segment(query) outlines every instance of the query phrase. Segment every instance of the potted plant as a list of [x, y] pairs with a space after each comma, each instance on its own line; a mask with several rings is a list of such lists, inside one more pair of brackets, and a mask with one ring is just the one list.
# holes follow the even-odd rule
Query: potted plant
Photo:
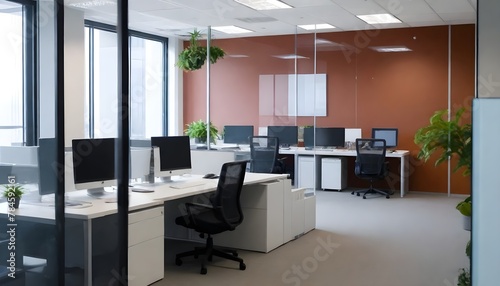
[[[199, 121], [194, 121], [188, 124], [186, 130], [185, 129], [185, 134], [201, 143], [206, 143], [207, 135], [207, 124], [202, 120], [197, 120]], [[210, 121], [210, 141], [211, 143], [215, 143], [215, 141], [218, 137], [218, 130]]]
[[20, 185], [16, 184], [13, 184], [9, 185], [5, 185], [4, 188], [3, 195], [7, 200], [8, 203], [10, 207], [12, 207], [16, 209], [19, 207], [20, 200], [22, 196], [24, 193], [24, 188]]
[[[196, 70], [201, 68], [204, 64], [207, 57], [207, 47], [199, 46], [198, 41], [201, 36], [201, 32], [195, 29], [194, 32], [190, 33], [190, 45], [186, 48], [179, 54], [177, 63], [175, 64], [180, 68], [190, 71]], [[214, 64], [217, 60], [225, 56], [225, 52], [221, 48], [214, 46], [210, 46], [210, 63]]]

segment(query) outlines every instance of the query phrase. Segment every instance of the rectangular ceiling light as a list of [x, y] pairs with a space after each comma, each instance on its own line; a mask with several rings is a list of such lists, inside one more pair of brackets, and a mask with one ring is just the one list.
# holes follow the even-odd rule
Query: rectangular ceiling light
[[235, 26], [221, 26], [217, 27], [212, 27], [212, 29], [221, 32], [228, 34], [235, 34], [248, 33], [252, 33], [253, 31]]
[[369, 48], [378, 52], [408, 52], [412, 51], [411, 49], [405, 46], [379, 46], [375, 47], [371, 47]]
[[294, 54], [286, 54], [284, 55], [276, 55], [272, 57], [274, 57], [282, 59], [309, 59], [306, 57]]
[[306, 30], [313, 30], [328, 29], [332, 29], [336, 28], [336, 27], [326, 23], [322, 24], [316, 24], [302, 25], [298, 25], [298, 27], [299, 27]]
[[368, 15], [355, 15], [359, 18], [369, 24], [384, 24], [397, 23], [401, 23], [401, 21], [392, 15], [390, 14], [372, 14]]
[[256, 10], [263, 10], [282, 9], [293, 8], [293, 7], [289, 5], [278, 0], [233, 0], [236, 2]]
[[72, 3], [68, 5], [74, 7], [78, 8], [82, 8], [84, 9], [96, 7], [108, 5], [116, 5], [116, 3], [112, 1], [106, 0], [91, 0], [89, 1], [85, 1], [73, 3]]

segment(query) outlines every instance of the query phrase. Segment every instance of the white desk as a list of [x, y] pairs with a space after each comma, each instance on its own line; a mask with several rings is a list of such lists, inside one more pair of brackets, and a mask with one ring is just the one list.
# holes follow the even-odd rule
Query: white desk
[[[289, 149], [280, 149], [279, 154], [285, 154], [294, 155], [295, 173], [295, 178], [298, 178], [298, 156], [321, 156], [325, 157], [329, 156], [338, 157], [356, 157], [356, 150], [338, 149], [321, 149], [307, 150], [303, 147], [292, 147]], [[402, 198], [409, 190], [409, 158], [410, 152], [405, 150], [398, 150], [395, 152], [390, 152], [386, 153], [386, 157], [391, 158], [399, 158], [400, 162], [400, 169], [399, 173], [400, 181], [400, 194]], [[394, 176], [388, 177], [393, 178]]]
[[[85, 273], [85, 280], [84, 285], [92, 285], [92, 220], [102, 217], [117, 213], [116, 203], [107, 203], [101, 199], [93, 199], [87, 196], [86, 191], [77, 191], [66, 193], [71, 200], [92, 201], [92, 206], [85, 208], [65, 208], [66, 218], [82, 220], [84, 225]], [[178, 189], [170, 188], [168, 184], [155, 187], [155, 191], [150, 193], [142, 193], [130, 192], [129, 203], [129, 210], [131, 214], [144, 211], [148, 211], [156, 207], [164, 205], [164, 202], [210, 192], [215, 191], [219, 180], [207, 179], [206, 184], [184, 189]], [[50, 224], [54, 224], [54, 207], [43, 207], [38, 205], [24, 204], [22, 200], [19, 209], [15, 210], [16, 219]], [[266, 174], [246, 173], [245, 178], [244, 185], [252, 185], [286, 179], [286, 175], [276, 174]], [[7, 203], [0, 203], [0, 215], [5, 216], [8, 212], [8, 208]], [[201, 179], [201, 176], [192, 176], [191, 179]], [[264, 233], [267, 229], [261, 231], [255, 230], [255, 233]], [[144, 267], [152, 267], [147, 263], [142, 263]], [[156, 265], [161, 268], [163, 274], [163, 265]]]

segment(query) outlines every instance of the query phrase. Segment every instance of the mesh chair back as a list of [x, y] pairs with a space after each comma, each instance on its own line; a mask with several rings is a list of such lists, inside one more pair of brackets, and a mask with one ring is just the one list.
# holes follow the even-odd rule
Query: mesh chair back
[[243, 214], [241, 209], [240, 198], [241, 191], [245, 175], [247, 161], [237, 161], [233, 162], [230, 162], [223, 164], [220, 175], [216, 192], [211, 199], [211, 202], [214, 207], [219, 210], [223, 220], [230, 226], [234, 227], [240, 224], [243, 219]]
[[250, 170], [251, 172], [262, 173], [272, 173], [274, 169], [276, 163], [279, 150], [279, 140], [277, 137], [261, 136], [251, 136], [250, 141], [251, 161]]
[[374, 177], [383, 175], [385, 170], [384, 166], [385, 162], [386, 150], [386, 144], [385, 139], [356, 139], [356, 149], [357, 153], [355, 174], [359, 176], [370, 176]]

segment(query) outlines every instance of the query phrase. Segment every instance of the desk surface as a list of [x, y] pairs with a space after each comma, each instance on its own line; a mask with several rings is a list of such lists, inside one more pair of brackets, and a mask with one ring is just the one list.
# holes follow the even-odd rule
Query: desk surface
[[[342, 149], [319, 149], [307, 150], [303, 147], [292, 147], [289, 149], [280, 149], [279, 152], [280, 154], [303, 155], [317, 155], [338, 156], [356, 156], [356, 150]], [[411, 153], [406, 150], [397, 150], [394, 152], [386, 152], [386, 157], [396, 157], [398, 158], [402, 157], [407, 156]]]
[[[203, 179], [207, 182], [203, 185], [180, 189], [170, 188], [168, 183], [154, 187], [155, 192], [145, 193], [129, 192], [129, 210], [132, 211], [163, 205], [164, 201], [174, 200], [180, 198], [211, 192], [216, 190], [218, 180], [214, 179]], [[117, 212], [116, 203], [110, 203], [105, 199], [99, 199], [88, 197], [86, 190], [67, 192], [68, 199], [89, 202], [93, 203], [90, 207], [80, 208], [74, 208], [68, 207], [65, 209], [66, 217], [69, 218], [88, 220], [112, 214]], [[55, 215], [55, 210], [53, 206], [40, 204], [35, 204], [23, 203], [22, 199], [20, 207], [12, 213], [18, 217], [26, 217], [42, 221], [47, 220], [53, 220]], [[250, 173], [246, 172], [244, 185], [260, 183], [286, 178], [287, 174], [268, 174]], [[7, 214], [9, 211], [7, 203], [5, 202], [0, 204], [0, 214]], [[190, 175], [192, 176], [180, 178], [183, 180], [202, 180], [201, 175]]]

